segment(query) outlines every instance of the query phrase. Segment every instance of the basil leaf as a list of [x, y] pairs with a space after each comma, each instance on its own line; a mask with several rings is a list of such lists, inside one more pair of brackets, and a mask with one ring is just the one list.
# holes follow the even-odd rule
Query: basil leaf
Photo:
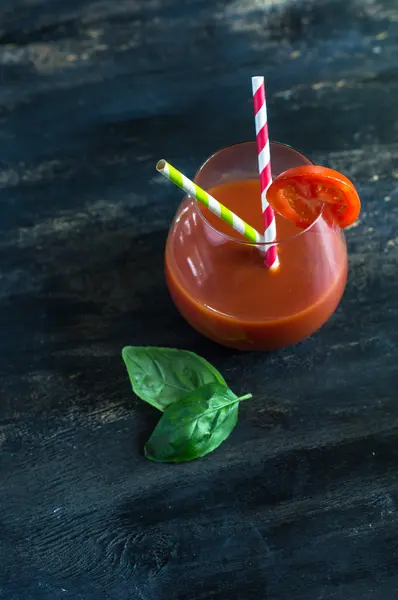
[[184, 398], [170, 405], [165, 411], [145, 446], [145, 455], [148, 459], [158, 462], [173, 462], [177, 463], [192, 460], [203, 456], [215, 450], [230, 434], [237, 423], [239, 402], [252, 396], [248, 394], [240, 399], [228, 388], [218, 383], [209, 383], [197, 389]]
[[122, 349], [122, 356], [126, 366], [133, 390], [137, 396], [163, 412], [170, 404], [186, 396], [192, 391], [208, 383], [218, 383], [226, 387], [227, 385], [221, 374], [206, 360], [190, 351], [168, 348], [146, 347], [129, 347]]

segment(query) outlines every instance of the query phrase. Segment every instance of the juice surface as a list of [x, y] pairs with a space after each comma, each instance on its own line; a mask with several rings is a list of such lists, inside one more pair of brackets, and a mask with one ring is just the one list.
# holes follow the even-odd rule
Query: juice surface
[[[341, 298], [347, 277], [347, 258], [344, 240], [339, 229], [326, 223], [321, 217], [310, 230], [304, 232], [288, 221], [276, 215], [278, 246], [280, 266], [276, 272], [265, 268], [258, 248], [239, 243], [244, 238], [206, 208], [195, 206], [192, 200], [186, 200], [170, 233], [166, 250], [166, 277], [173, 299], [183, 316], [198, 330], [219, 343], [245, 349], [269, 349], [294, 343], [306, 337], [321, 326], [332, 314]], [[259, 180], [251, 179], [226, 183], [209, 190], [213, 196], [261, 232], [262, 226]]]

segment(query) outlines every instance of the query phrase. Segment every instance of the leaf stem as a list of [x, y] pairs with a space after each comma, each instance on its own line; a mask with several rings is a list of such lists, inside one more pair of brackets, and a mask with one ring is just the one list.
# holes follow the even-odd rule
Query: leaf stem
[[238, 401], [241, 402], [252, 398], [252, 394], [250, 393], [248, 394], [247, 394], [243, 396], [238, 398]]

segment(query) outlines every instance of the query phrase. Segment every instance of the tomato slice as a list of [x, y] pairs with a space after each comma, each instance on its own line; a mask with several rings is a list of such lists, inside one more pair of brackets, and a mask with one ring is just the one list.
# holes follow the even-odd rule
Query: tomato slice
[[360, 200], [357, 192], [352, 182], [342, 174], [337, 171], [321, 166], [308, 165], [289, 169], [278, 176], [272, 183], [267, 192], [267, 199], [271, 207], [282, 216], [292, 221], [298, 226], [304, 228], [309, 226], [319, 215], [322, 210], [326, 218], [331, 217], [342, 228], [347, 227], [356, 221], [360, 212]]

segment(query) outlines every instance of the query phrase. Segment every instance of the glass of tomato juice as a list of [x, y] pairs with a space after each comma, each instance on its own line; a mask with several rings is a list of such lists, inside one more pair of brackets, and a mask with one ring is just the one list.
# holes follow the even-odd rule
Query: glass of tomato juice
[[[177, 309], [193, 328], [217, 343], [242, 350], [271, 350], [297, 343], [318, 330], [331, 316], [341, 300], [347, 279], [348, 260], [344, 234], [331, 215], [323, 211], [305, 230], [276, 213], [277, 247], [280, 265], [278, 269], [267, 269], [264, 264], [264, 251], [267, 245], [250, 243], [230, 226], [191, 197], [186, 196], [180, 204], [170, 230], [166, 246], [165, 267], [167, 285]], [[234, 145], [217, 152], [206, 161], [196, 174], [195, 182], [260, 232], [263, 228], [257, 149], [254, 141]], [[313, 163], [302, 154], [287, 145], [271, 142], [271, 159], [273, 179], [288, 169]]]

